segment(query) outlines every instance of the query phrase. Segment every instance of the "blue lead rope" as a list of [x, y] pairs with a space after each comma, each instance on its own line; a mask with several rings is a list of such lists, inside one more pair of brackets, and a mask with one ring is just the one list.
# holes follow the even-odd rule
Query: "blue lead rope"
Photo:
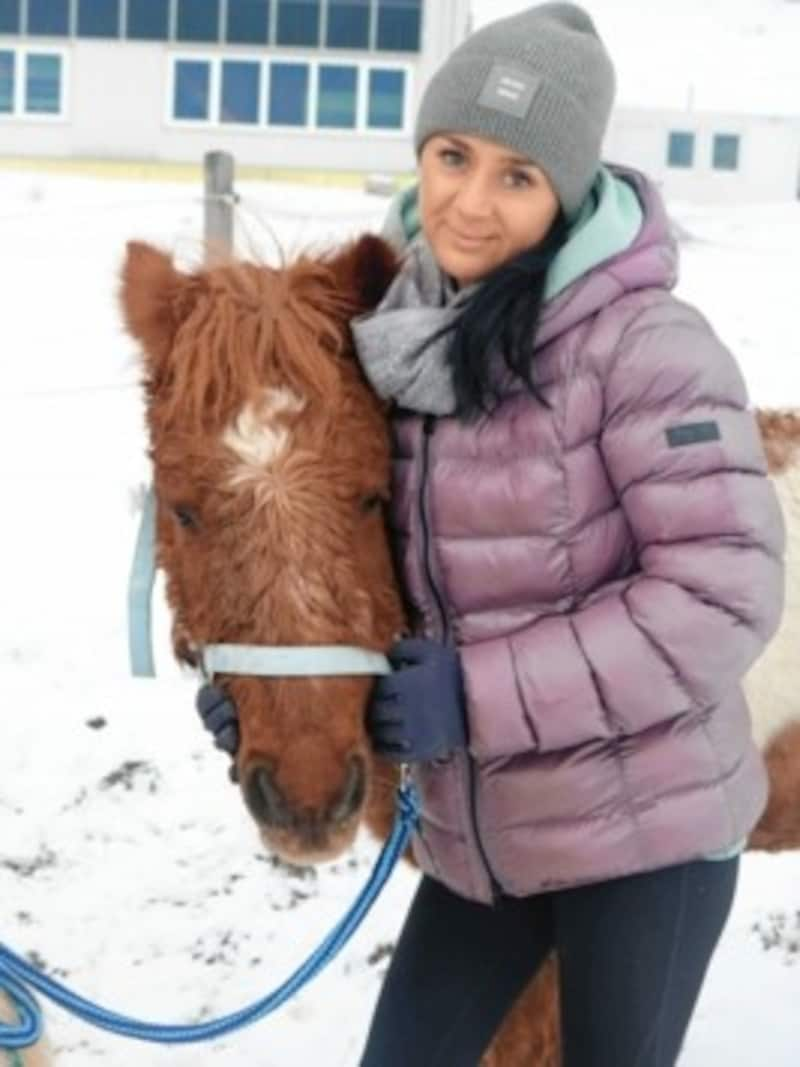
[[358, 928], [387, 881], [410, 839], [419, 818], [419, 801], [413, 784], [406, 779], [397, 790], [397, 812], [392, 832], [376, 862], [368, 880], [348, 912], [309, 958], [274, 992], [235, 1013], [198, 1025], [171, 1025], [142, 1022], [103, 1008], [80, 996], [44, 974], [0, 942], [0, 989], [9, 996], [17, 1014], [17, 1025], [0, 1024], [0, 1049], [18, 1049], [30, 1046], [38, 1039], [42, 1027], [41, 1012], [26, 984], [80, 1018], [98, 1027], [125, 1036], [160, 1044], [187, 1044], [221, 1037], [261, 1019], [281, 1006], [322, 970], [338, 953]]

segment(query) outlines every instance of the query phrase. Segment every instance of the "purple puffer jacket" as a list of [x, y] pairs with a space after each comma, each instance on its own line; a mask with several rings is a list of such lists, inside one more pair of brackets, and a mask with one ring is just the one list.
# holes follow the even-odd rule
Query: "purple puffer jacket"
[[537, 339], [536, 378], [551, 405], [546, 409], [521, 388], [509, 394], [491, 417], [468, 427], [453, 419], [402, 415], [395, 418], [394, 523], [407, 594], [419, 617], [419, 631], [460, 646], [467, 693], [470, 753], [415, 768], [424, 810], [414, 849], [421, 868], [465, 897], [488, 902], [498, 891], [519, 896], [653, 869], [730, 848], [749, 834], [765, 805], [767, 783], [762, 759], [753, 743], [740, 681], [777, 627], [782, 609], [784, 528], [738, 365], [698, 312], [670, 295], [677, 260], [662, 203], [645, 179], [631, 174], [646, 213], [633, 245], [572, 284], [546, 307]]

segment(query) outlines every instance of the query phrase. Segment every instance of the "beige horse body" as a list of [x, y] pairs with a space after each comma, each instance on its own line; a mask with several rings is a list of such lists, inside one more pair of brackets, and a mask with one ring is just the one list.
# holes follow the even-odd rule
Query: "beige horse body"
[[787, 527], [786, 602], [781, 627], [762, 656], [753, 667], [745, 681], [745, 688], [751, 708], [754, 734], [766, 758], [770, 780], [770, 796], [767, 810], [750, 839], [750, 848], [774, 851], [800, 849], [800, 416], [799, 412], [759, 412], [759, 419], [774, 483], [780, 499]]
[[[360, 526], [343, 504], [357, 498], [366, 516], [374, 496], [388, 487], [388, 436], [375, 419], [375, 400], [356, 379], [347, 315], [374, 304], [391, 275], [391, 265], [373, 242], [350, 248], [339, 259], [276, 271], [229, 265], [186, 276], [176, 271], [167, 257], [144, 245], [131, 246], [123, 275], [122, 304], [128, 327], [143, 345], [150, 442], [160, 499], [159, 560], [166, 571], [176, 655], [190, 661], [198, 644], [216, 641], [251, 643], [354, 643], [384, 650], [403, 621], [399, 595], [390, 589], [383, 530], [367, 517]], [[241, 715], [242, 745], [238, 761], [244, 799], [267, 846], [296, 861], [310, 862], [346, 849], [361, 819], [382, 836], [392, 822], [394, 771], [372, 760], [362, 726], [368, 685], [327, 679], [227, 680]], [[782, 630], [747, 679], [756, 733], [763, 745], [771, 778], [770, 804], [749, 845], [777, 850], [800, 848], [800, 694], [797, 651], [800, 642], [800, 413], [759, 413], [760, 425], [789, 526], [789, 581], [787, 610]], [[517, 1001], [484, 1058], [484, 1067], [559, 1067], [557, 967], [552, 957]], [[310, 351], [329, 384], [321, 391], [308, 376]], [[333, 397], [348, 396], [338, 430], [330, 422]], [[336, 604], [353, 586], [357, 593], [348, 612], [337, 614]], [[350, 435], [377, 434], [378, 442], [361, 441], [353, 463]], [[333, 535], [338, 523], [347, 525], [347, 541]], [[293, 354], [306, 363], [302, 373], [290, 365]], [[314, 435], [314, 418], [325, 421], [325, 431]], [[349, 627], [353, 612], [361, 622], [357, 633]], [[327, 308], [328, 325], [319, 314], [320, 302]], [[314, 510], [330, 511], [323, 523]], [[335, 287], [347, 290], [337, 304]], [[322, 345], [313, 335], [325, 331]]]

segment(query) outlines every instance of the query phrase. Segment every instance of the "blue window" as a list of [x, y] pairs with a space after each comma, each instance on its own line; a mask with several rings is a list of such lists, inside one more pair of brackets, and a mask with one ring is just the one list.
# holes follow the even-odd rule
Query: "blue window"
[[167, 40], [169, 35], [169, 0], [128, 0], [126, 36], [131, 39], [142, 40]]
[[421, 23], [421, 0], [378, 0], [377, 49], [416, 52], [420, 50]]
[[25, 99], [25, 111], [34, 114], [58, 114], [61, 110], [61, 57], [56, 55], [42, 55], [31, 53], [27, 55], [26, 68]]
[[15, 52], [8, 50], [0, 50], [0, 114], [13, 112], [14, 106], [15, 58]]
[[228, 0], [225, 38], [228, 43], [249, 43], [262, 44], [267, 43], [269, 34], [270, 0]]
[[193, 120], [206, 120], [209, 116], [210, 79], [211, 68], [209, 61], [178, 60], [175, 64], [173, 115], [176, 119]]
[[329, 0], [326, 40], [327, 47], [356, 48], [369, 48], [370, 8], [370, 0]]
[[278, 0], [277, 43], [281, 45], [319, 45], [320, 10], [320, 0]]
[[673, 131], [669, 133], [667, 162], [668, 166], [678, 168], [691, 168], [694, 162], [695, 134], [691, 132], [681, 131]]
[[119, 28], [120, 0], [78, 0], [78, 11], [77, 34], [82, 37], [97, 37], [114, 38], [119, 36]]
[[225, 123], [259, 123], [259, 100], [261, 64], [253, 61], [237, 61], [231, 60], [222, 62], [222, 88], [220, 120]]
[[306, 126], [308, 122], [309, 70], [308, 64], [273, 62], [270, 68], [270, 86], [269, 123], [273, 125], [294, 126]]
[[20, 32], [20, 0], [0, 0], [0, 33], [9, 34], [15, 34]]
[[317, 125], [324, 128], [354, 128], [356, 124], [356, 101], [358, 69], [354, 67], [321, 65], [319, 69], [319, 85], [317, 111]]
[[405, 85], [405, 71], [380, 70], [370, 70], [369, 78], [368, 127], [378, 129], [402, 129], [404, 117]]
[[69, 32], [69, 0], [28, 0], [28, 11], [27, 32], [31, 35], [66, 36]]
[[177, 0], [177, 12], [176, 39], [185, 42], [217, 42], [219, 38], [219, 0]]
[[740, 136], [730, 134], [715, 134], [713, 142], [713, 153], [712, 164], [714, 169], [736, 171], [739, 166], [739, 158]]

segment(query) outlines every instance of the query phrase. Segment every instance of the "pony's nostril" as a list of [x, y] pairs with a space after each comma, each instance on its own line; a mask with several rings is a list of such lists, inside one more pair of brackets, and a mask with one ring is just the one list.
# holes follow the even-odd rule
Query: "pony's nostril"
[[249, 810], [258, 823], [276, 827], [288, 827], [291, 823], [291, 814], [287, 804], [279, 789], [275, 784], [270, 769], [265, 766], [258, 766], [253, 769], [248, 777], [244, 791], [245, 801]]
[[350, 760], [344, 787], [340, 796], [330, 811], [331, 820], [336, 823], [345, 821], [360, 809], [364, 799], [366, 780], [366, 768], [363, 758], [354, 755]]

